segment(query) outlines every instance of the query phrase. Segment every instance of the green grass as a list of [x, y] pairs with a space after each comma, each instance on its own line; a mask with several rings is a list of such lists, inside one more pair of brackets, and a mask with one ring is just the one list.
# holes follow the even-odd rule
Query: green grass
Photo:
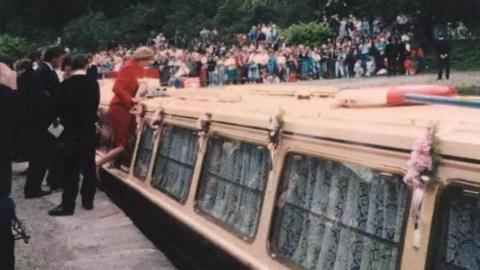
[[464, 87], [457, 87], [458, 94], [462, 96], [480, 96], [480, 86], [471, 86], [467, 87], [463, 86]]
[[[451, 69], [461, 71], [476, 71], [480, 70], [480, 40], [473, 40], [469, 41], [457, 41], [451, 42]], [[432, 72], [436, 71], [437, 67], [437, 60], [433, 49], [429, 51], [426, 57], [426, 64], [428, 68], [428, 71]]]

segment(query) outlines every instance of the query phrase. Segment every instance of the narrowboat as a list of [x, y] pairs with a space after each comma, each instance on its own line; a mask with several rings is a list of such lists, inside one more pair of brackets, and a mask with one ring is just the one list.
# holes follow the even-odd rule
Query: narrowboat
[[[164, 211], [177, 221], [203, 237], [250, 269], [297, 269], [344, 270], [348, 269], [413, 270], [480, 269], [480, 118], [476, 109], [436, 105], [338, 107], [335, 88], [293, 83], [284, 85], [255, 85], [197, 89], [165, 90], [144, 101], [146, 113], [139, 121], [137, 131], [132, 133], [127, 153], [118, 164], [104, 166], [103, 171]], [[422, 186], [408, 184], [405, 180], [412, 170], [416, 142], [434, 125], [435, 146], [437, 150], [436, 168], [430, 182]], [[100, 116], [100, 144], [96, 155], [101, 156], [112, 147], [112, 133], [106, 112], [111, 96], [112, 80], [103, 80]], [[155, 81], [148, 81], [149, 88], [157, 88]]]

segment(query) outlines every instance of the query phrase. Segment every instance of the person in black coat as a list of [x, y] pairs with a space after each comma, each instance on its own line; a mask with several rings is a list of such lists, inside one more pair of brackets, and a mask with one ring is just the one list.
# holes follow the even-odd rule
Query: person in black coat
[[168, 59], [168, 56], [163, 56], [159, 59], [159, 63], [160, 81], [160, 85], [163, 86], [167, 86], [170, 78], [169, 57]]
[[400, 74], [405, 74], [406, 72], [404, 64], [405, 61], [409, 55], [407, 51], [406, 45], [404, 42], [400, 42], [398, 45], [398, 61], [397, 59], [398, 70]]
[[4, 57], [0, 57], [0, 148], [0, 269], [10, 270], [14, 270], [14, 240], [11, 228], [13, 219], [15, 215], [15, 209], [14, 204], [10, 197], [12, 182], [11, 160], [12, 156], [12, 151], [11, 147], [13, 139], [13, 132], [18, 122], [16, 118], [19, 114], [18, 108], [20, 108], [21, 100], [18, 93], [16, 83], [16, 73], [11, 70], [11, 62]]
[[438, 63], [438, 80], [442, 80], [443, 78], [443, 71], [445, 68], [445, 72], [446, 78], [448, 81], [450, 77], [450, 46], [448, 41], [444, 38], [443, 34], [439, 34], [439, 37], [435, 45], [436, 52]]
[[395, 76], [397, 72], [398, 63], [397, 65], [397, 63], [399, 59], [399, 53], [398, 46], [396, 38], [389, 38], [389, 41], [386, 47], [387, 65], [388, 75], [391, 76]]
[[54, 110], [55, 106], [55, 100], [60, 84], [58, 77], [54, 69], [61, 68], [65, 52], [62, 47], [54, 46], [46, 49], [44, 54], [43, 61], [35, 72], [37, 77], [37, 88], [33, 96], [32, 112], [35, 118], [31, 127], [29, 168], [24, 193], [26, 199], [42, 197], [51, 193], [40, 189], [46, 173], [55, 139], [53, 135], [48, 132], [48, 128], [55, 120]]
[[33, 116], [30, 109], [30, 94], [35, 91], [37, 85], [32, 63], [29, 59], [21, 59], [15, 63], [15, 69], [17, 73], [17, 82], [18, 92], [21, 98], [22, 103], [21, 112], [21, 126], [19, 124], [15, 134], [14, 155], [13, 160], [19, 162], [28, 161], [28, 136], [29, 128], [32, 123]]
[[89, 68], [88, 68], [87, 72], [87, 76], [88, 76], [95, 80], [98, 80], [99, 78], [98, 66], [93, 62], [93, 57], [92, 55], [88, 55]]
[[73, 72], [71, 77], [62, 82], [58, 97], [57, 111], [56, 116], [60, 118], [65, 128], [64, 133], [65, 151], [63, 154], [66, 159], [66, 175], [62, 197], [62, 201], [59, 206], [49, 212], [49, 215], [56, 216], [74, 215], [75, 203], [79, 188], [80, 174], [82, 174], [83, 178], [81, 190], [82, 204], [83, 208], [87, 210], [93, 209], [93, 202], [96, 186], [95, 156], [96, 144], [96, 124], [98, 120], [97, 113], [100, 100], [100, 94], [99, 85], [97, 81], [86, 75], [88, 60], [84, 55], [78, 55], [73, 58], [72, 67]]
[[21, 105], [21, 100], [18, 90], [17, 92], [16, 73], [11, 68], [11, 62], [4, 57], [0, 57], [0, 139], [0, 196], [9, 196], [11, 189], [11, 172], [12, 146], [14, 131], [18, 125], [19, 109]]
[[[52, 148], [51, 154], [48, 165], [47, 169], [48, 173], [46, 178], [46, 182], [49, 187], [51, 191], [59, 190], [63, 188], [63, 180], [65, 177], [65, 158], [63, 155], [64, 150], [63, 149], [64, 145], [63, 136], [59, 136], [58, 138], [55, 138]], [[72, 58], [69, 54], [63, 59], [62, 66], [62, 73], [60, 81], [62, 81], [71, 76], [72, 70], [71, 66], [72, 64]], [[55, 95], [58, 96], [58, 93]]]

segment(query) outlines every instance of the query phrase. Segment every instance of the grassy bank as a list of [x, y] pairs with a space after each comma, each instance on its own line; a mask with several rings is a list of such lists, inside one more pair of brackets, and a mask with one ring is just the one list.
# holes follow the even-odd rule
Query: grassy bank
[[459, 95], [464, 96], [480, 96], [480, 86], [470, 86], [468, 87], [457, 87], [458, 93]]
[[[480, 40], [472, 40], [470, 41], [455, 41], [451, 42], [451, 68], [455, 70], [463, 71], [472, 70], [480, 70]], [[431, 49], [427, 54], [426, 60], [426, 64], [428, 68], [428, 71], [433, 72], [437, 70], [437, 62], [434, 49]]]

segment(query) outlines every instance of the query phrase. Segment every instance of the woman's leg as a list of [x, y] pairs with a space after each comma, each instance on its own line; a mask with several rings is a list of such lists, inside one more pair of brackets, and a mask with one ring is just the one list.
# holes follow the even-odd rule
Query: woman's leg
[[97, 180], [100, 181], [101, 181], [100, 175], [100, 171], [103, 165], [118, 158], [125, 150], [125, 147], [123, 146], [118, 146], [110, 151], [103, 157], [100, 159], [96, 161], [96, 168]]

